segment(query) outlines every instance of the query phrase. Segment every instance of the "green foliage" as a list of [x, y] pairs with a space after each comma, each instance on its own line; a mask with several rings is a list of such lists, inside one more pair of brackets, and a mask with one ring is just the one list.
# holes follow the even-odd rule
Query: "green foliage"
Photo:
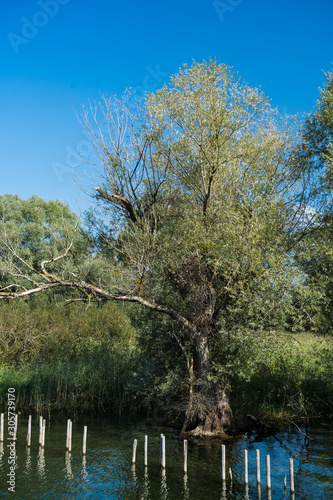
[[314, 111], [303, 124], [302, 131], [302, 142], [295, 157], [295, 161], [298, 167], [308, 172], [310, 182], [308, 187], [312, 203], [313, 212], [312, 229], [296, 250], [296, 259], [298, 264], [305, 272], [307, 276], [307, 285], [317, 303], [315, 314], [312, 316], [314, 320], [313, 326], [317, 327], [322, 333], [332, 333], [333, 289], [332, 277], [333, 273], [333, 235], [332, 231], [333, 201], [332, 195], [333, 181], [333, 72], [326, 73], [326, 81], [324, 86], [320, 91], [320, 97], [317, 102]]
[[312, 183], [316, 183], [318, 190], [316, 194], [320, 194], [323, 190], [332, 189], [331, 179], [332, 179], [333, 137], [333, 71], [325, 74], [326, 80], [324, 87], [320, 91], [320, 97], [317, 101], [314, 112], [307, 118], [303, 124], [302, 133], [302, 143], [298, 153], [297, 159], [303, 168], [308, 169], [312, 174], [317, 173], [317, 176], [313, 175]]
[[[147, 94], [143, 108], [127, 94], [123, 100], [105, 99], [102, 108], [108, 125], [106, 134], [89, 123], [88, 112], [84, 117], [86, 127], [94, 137], [104, 172], [95, 198], [104, 211], [100, 226], [104, 242], [109, 241], [109, 273], [100, 280], [118, 296], [132, 298], [156, 311], [147, 314], [147, 326], [139, 323], [140, 343], [148, 368], [143, 367], [136, 381], [147, 379], [143, 392], [164, 396], [168, 393], [176, 400], [183, 398], [189, 388], [191, 362], [195, 378], [195, 390], [224, 384], [239, 368], [232, 359], [240, 349], [235, 339], [253, 343], [261, 331], [301, 330], [317, 304], [308, 292], [305, 274], [296, 262], [296, 252], [306, 228], [299, 228], [299, 208], [307, 198], [307, 179], [304, 170], [295, 168], [294, 153], [298, 143], [296, 120], [282, 120], [262, 92], [243, 83], [228, 67], [209, 61], [184, 68], [157, 92]], [[159, 305], [170, 312], [168, 320], [155, 314]], [[89, 220], [96, 228], [96, 219], [89, 213]], [[105, 256], [105, 248], [99, 241], [101, 251]]]
[[[166, 160], [169, 164], [163, 191], [157, 193], [154, 208], [162, 220], [153, 238], [148, 239], [146, 233], [135, 232], [135, 245], [141, 244], [140, 253], [147, 256], [143, 293], [160, 303], [167, 303], [195, 324], [199, 324], [210, 296], [215, 294], [214, 319], [222, 323], [227, 331], [251, 325], [255, 329], [287, 326], [292, 322], [299, 322], [300, 317], [294, 307], [296, 294], [301, 298], [304, 277], [295, 264], [293, 254], [289, 253], [292, 221], [295, 215], [290, 202], [295, 204], [302, 191], [291, 165], [291, 157], [295, 143], [292, 123], [283, 124], [262, 93], [241, 83], [228, 68], [210, 61], [182, 70], [172, 78], [170, 84], [148, 97], [146, 105], [158, 143], [154, 144], [157, 170]], [[172, 192], [173, 196], [169, 213], [165, 213], [165, 192]], [[160, 151], [164, 151], [166, 158], [161, 157]]]
[[[58, 201], [46, 201], [36, 195], [27, 200], [22, 200], [16, 195], [5, 194], [0, 196], [0, 207], [1, 235], [6, 235], [10, 244], [16, 249], [20, 250], [20, 255], [30, 264], [38, 268], [41, 260], [54, 258], [66, 247], [74, 233], [77, 222], [77, 218], [75, 214], [71, 212], [68, 206]], [[75, 247], [75, 252], [78, 254], [86, 252], [89, 242], [83, 231], [79, 230], [76, 236]]]
[[[52, 279], [52, 272], [59, 267], [54, 264], [64, 254], [62, 261], [64, 269], [69, 269], [79, 275], [88, 277], [91, 273], [91, 254], [90, 250], [91, 242], [86, 232], [78, 226], [77, 216], [63, 203], [59, 201], [46, 201], [36, 195], [26, 200], [22, 200], [16, 195], [0, 195], [0, 275], [1, 285], [4, 290], [21, 291], [32, 285], [36, 286], [43, 282], [42, 276], [42, 262], [46, 261], [47, 271]], [[6, 290], [6, 285], [12, 285]], [[70, 254], [67, 253], [70, 246]]]
[[251, 344], [245, 343], [241, 346], [242, 354], [238, 362], [238, 366], [233, 375], [231, 397], [238, 415], [245, 418], [248, 413], [253, 414], [259, 418], [278, 420], [283, 416], [295, 418], [304, 418], [306, 414], [313, 416], [332, 414], [333, 410], [333, 346], [331, 337], [324, 337], [305, 332], [294, 335], [283, 334], [277, 335], [262, 334]]
[[30, 409], [65, 410], [83, 411], [120, 410], [129, 405], [132, 399], [129, 388], [129, 374], [135, 370], [137, 362], [134, 333], [124, 310], [111, 304], [97, 307], [92, 306], [85, 310], [78, 306], [60, 307], [40, 302], [37, 307], [32, 303], [16, 303], [2, 304], [0, 311], [0, 354], [2, 360], [0, 390], [0, 404], [5, 405], [7, 387], [15, 387], [18, 407], [22, 410]]

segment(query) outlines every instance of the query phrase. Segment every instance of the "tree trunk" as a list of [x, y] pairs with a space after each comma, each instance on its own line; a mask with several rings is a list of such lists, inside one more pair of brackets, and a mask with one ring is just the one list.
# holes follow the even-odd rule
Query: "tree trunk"
[[230, 435], [235, 434], [237, 430], [234, 417], [230, 405], [227, 380], [222, 384], [215, 383], [209, 379], [210, 369], [210, 358], [207, 335], [201, 332], [197, 335], [195, 340], [194, 361], [194, 368], [196, 379], [195, 403], [194, 407], [195, 417], [198, 424], [195, 429], [191, 431], [191, 434], [205, 436], [211, 436], [225, 434]]

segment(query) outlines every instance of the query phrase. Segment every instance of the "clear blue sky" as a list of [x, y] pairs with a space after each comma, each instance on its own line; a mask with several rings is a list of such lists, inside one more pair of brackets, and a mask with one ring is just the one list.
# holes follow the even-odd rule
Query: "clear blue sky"
[[[156, 89], [184, 63], [191, 64], [192, 59], [199, 61], [213, 57], [219, 62], [229, 64], [250, 86], [260, 86], [264, 92], [283, 113], [310, 112], [318, 96], [318, 87], [324, 83], [324, 71], [331, 71], [333, 59], [333, 0], [218, 0], [169, 0], [165, 3], [154, 0], [127, 0], [122, 3], [108, 0], [10, 0], [2, 3], [0, 20], [1, 38], [1, 81], [0, 104], [1, 170], [0, 193], [12, 193], [24, 198], [37, 194], [47, 199], [60, 199], [69, 203], [76, 210], [85, 204], [73, 183], [71, 151], [85, 147], [87, 143], [73, 110], [79, 110], [81, 105], [98, 98], [100, 93], [121, 93], [128, 87]], [[85, 169], [84, 165], [76, 165], [73, 169], [79, 172]]]

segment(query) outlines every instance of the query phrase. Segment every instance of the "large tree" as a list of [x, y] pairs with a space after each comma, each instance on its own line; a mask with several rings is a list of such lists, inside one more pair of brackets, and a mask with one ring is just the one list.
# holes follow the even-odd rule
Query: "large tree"
[[[243, 84], [229, 68], [211, 61], [182, 69], [159, 91], [147, 95], [143, 103], [128, 92], [122, 99], [104, 98], [100, 104], [83, 111], [82, 122], [95, 146], [96, 156], [93, 162], [102, 168], [95, 194], [104, 228], [104, 241], [111, 249], [103, 265], [104, 272], [98, 285], [68, 272], [61, 265], [66, 255], [70, 257], [69, 245], [58, 260], [59, 271], [50, 278], [47, 270], [48, 262], [41, 265], [33, 282], [24, 291], [9, 287], [1, 292], [3, 298], [24, 296], [55, 287], [75, 288], [83, 293], [81, 300], [111, 300], [135, 303], [169, 319], [165, 333], [175, 340], [186, 360], [189, 390], [186, 424], [190, 418], [197, 423], [196, 433], [212, 434], [235, 431], [235, 423], [229, 402], [227, 373], [223, 368], [223, 348], [233, 334], [240, 331], [254, 334], [264, 328], [275, 330], [296, 323], [300, 308], [295, 302], [302, 297], [303, 277], [295, 265], [291, 251], [295, 228], [299, 222], [298, 210], [304, 202], [304, 176], [291, 160], [295, 145], [295, 130], [292, 122], [283, 123], [262, 93]], [[212, 360], [213, 345], [216, 355]]]

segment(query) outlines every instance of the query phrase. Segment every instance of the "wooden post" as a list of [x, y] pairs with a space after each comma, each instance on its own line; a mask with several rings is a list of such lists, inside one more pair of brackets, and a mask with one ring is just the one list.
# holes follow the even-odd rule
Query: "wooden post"
[[72, 445], [72, 422], [73, 421], [69, 420], [69, 428], [68, 445], [68, 452], [71, 453]]
[[257, 448], [256, 453], [256, 461], [257, 479], [257, 484], [260, 484], [261, 480], [260, 475], [260, 452]]
[[17, 435], [18, 421], [18, 414], [15, 414], [14, 432], [14, 434], [13, 439], [15, 440], [17, 439]]
[[147, 467], [148, 467], [148, 437], [149, 436], [145, 435], [144, 446], [144, 466]]
[[162, 463], [162, 448], [163, 434], [161, 434], [160, 437], [160, 458], [159, 456], [160, 460], [160, 467]]
[[222, 480], [223, 482], [226, 481], [226, 462], [225, 449], [225, 445], [221, 445], [222, 457]]
[[245, 469], [245, 485], [248, 485], [248, 450], [244, 450]]
[[1, 413], [0, 422], [0, 442], [3, 442], [4, 440], [4, 413]]
[[70, 419], [68, 419], [67, 422], [66, 439], [66, 448], [68, 451], [69, 446], [69, 442], [70, 426]]
[[132, 465], [135, 465], [136, 461], [136, 457], [137, 443], [137, 439], [135, 439], [133, 445], [132, 461]]
[[270, 455], [266, 455], [266, 469], [267, 485], [267, 489], [270, 490], [271, 488], [271, 477], [270, 460]]
[[287, 487], [287, 475], [285, 475], [284, 478], [284, 490], [286, 493]]
[[82, 452], [84, 456], [86, 454], [86, 450], [87, 434], [87, 426], [84, 426], [83, 433], [83, 448]]
[[43, 418], [41, 415], [39, 418], [39, 446], [42, 446], [42, 441], [43, 425]]
[[188, 448], [188, 441], [186, 440], [184, 440], [184, 474], [187, 474], [187, 464]]
[[166, 460], [165, 443], [165, 437], [162, 433], [161, 438], [161, 468], [164, 469], [166, 468]]
[[290, 471], [290, 493], [293, 495], [295, 491], [294, 486], [294, 476], [293, 459], [291, 458], [289, 459]]
[[28, 423], [27, 438], [27, 442], [26, 440], [27, 447], [30, 447], [31, 445], [31, 429], [32, 417], [33, 416], [29, 415], [28, 419]]
[[43, 449], [45, 445], [45, 440], [46, 424], [46, 419], [43, 419], [42, 434], [42, 440], [41, 445]]

